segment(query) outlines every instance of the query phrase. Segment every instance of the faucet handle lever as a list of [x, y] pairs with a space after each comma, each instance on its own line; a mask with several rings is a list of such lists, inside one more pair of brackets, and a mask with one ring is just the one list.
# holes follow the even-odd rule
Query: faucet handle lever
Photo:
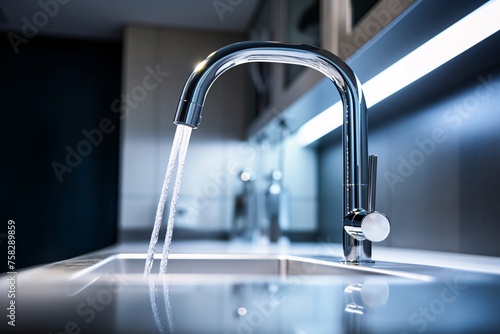
[[390, 231], [390, 223], [387, 217], [383, 214], [375, 210], [376, 185], [377, 163], [377, 155], [370, 155], [368, 161], [369, 165], [368, 196], [367, 210], [357, 209], [349, 213], [344, 219], [344, 230], [357, 240], [364, 240], [366, 239], [375, 242], [379, 242], [385, 240]]
[[371, 212], [375, 211], [376, 194], [377, 164], [377, 156], [375, 155], [371, 155], [369, 156], [368, 165], [369, 170], [368, 185], [368, 203], [367, 212]]
[[349, 213], [344, 219], [344, 230], [354, 238], [361, 241], [366, 239], [373, 242], [379, 242], [386, 239], [390, 232], [390, 223], [387, 217], [383, 214], [377, 211], [370, 212], [360, 209], [362, 210], [355, 210]]

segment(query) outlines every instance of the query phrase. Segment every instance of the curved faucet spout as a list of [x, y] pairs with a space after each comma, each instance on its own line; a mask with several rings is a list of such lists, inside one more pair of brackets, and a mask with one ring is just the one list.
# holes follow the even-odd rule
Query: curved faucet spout
[[[343, 125], [344, 176], [344, 217], [355, 210], [367, 208], [368, 194], [367, 186], [368, 182], [367, 116], [367, 109], [360, 82], [348, 65], [339, 58], [328, 51], [309, 45], [272, 42], [241, 42], [226, 46], [214, 52], [198, 65], [185, 84], [173, 123], [187, 125], [195, 128], [200, 124], [203, 105], [209, 89], [215, 80], [226, 71], [240, 64], [255, 62], [264, 62], [300, 65], [312, 68], [320, 72], [332, 81], [339, 93], [344, 106]], [[344, 260], [348, 262], [357, 262], [370, 261], [371, 253], [371, 246], [370, 241], [352, 237], [343, 228], [344, 238]]]
[[345, 105], [356, 106], [366, 109], [365, 103], [360, 84], [352, 70], [340, 58], [327, 51], [310, 45], [273, 42], [241, 42], [226, 46], [212, 53], [204, 60], [198, 64], [184, 86], [174, 121], [177, 124], [183, 124], [196, 128], [201, 120], [201, 112], [208, 90], [216, 79], [223, 73], [237, 65], [254, 62], [265, 62], [300, 65], [316, 69], [330, 79], [336, 86]]

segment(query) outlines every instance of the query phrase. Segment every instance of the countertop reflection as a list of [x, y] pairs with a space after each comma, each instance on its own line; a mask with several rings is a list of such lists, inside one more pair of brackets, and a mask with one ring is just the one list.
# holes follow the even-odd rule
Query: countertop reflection
[[[38, 267], [18, 272], [16, 279], [16, 327], [9, 326], [5, 317], [0, 326], [1, 332], [42, 333], [496, 333], [500, 331], [500, 318], [494, 315], [500, 301], [500, 283], [497, 258], [464, 256], [462, 262], [459, 255], [423, 251], [429, 262], [439, 263], [447, 256], [456, 260], [447, 262], [450, 266], [463, 267], [469, 263], [483, 263], [481, 272], [455, 270], [432, 281], [382, 275], [327, 275], [323, 276], [295, 275], [259, 275], [248, 277], [207, 275], [189, 276], [152, 276], [148, 279], [138, 275], [126, 275], [103, 271], [91, 274], [75, 275], [73, 270], [62, 271], [55, 269], [58, 265]], [[229, 253], [306, 254], [326, 257], [340, 254], [340, 245], [305, 244], [257, 247], [239, 244], [204, 242], [184, 242], [172, 245], [172, 253]], [[92, 254], [89, 258], [99, 259], [102, 254], [133, 252], [145, 252], [146, 244], [136, 243], [115, 246]], [[377, 248], [377, 258], [396, 261], [398, 250]], [[7, 291], [9, 282], [3, 274], [0, 285], [1, 291]], [[414, 254], [416, 259], [422, 252], [402, 251]]]

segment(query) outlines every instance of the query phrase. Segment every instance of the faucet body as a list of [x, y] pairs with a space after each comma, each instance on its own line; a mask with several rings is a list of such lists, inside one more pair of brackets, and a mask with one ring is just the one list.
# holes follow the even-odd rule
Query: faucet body
[[[367, 109], [360, 82], [349, 66], [336, 56], [328, 51], [309, 45], [272, 42], [240, 42], [223, 47], [210, 55], [196, 67], [184, 86], [173, 123], [185, 125], [195, 128], [200, 124], [203, 105], [209, 88], [220, 75], [237, 65], [254, 62], [267, 62], [300, 65], [312, 68], [320, 72], [332, 81], [340, 95], [344, 107], [343, 124], [343, 180], [344, 184], [343, 195], [343, 214], [344, 218], [343, 239], [344, 248], [343, 261], [352, 263], [371, 262], [371, 242], [362, 234], [362, 222], [365, 216], [375, 217], [365, 210], [368, 206], [368, 176]], [[354, 227], [346, 231], [346, 225]]]

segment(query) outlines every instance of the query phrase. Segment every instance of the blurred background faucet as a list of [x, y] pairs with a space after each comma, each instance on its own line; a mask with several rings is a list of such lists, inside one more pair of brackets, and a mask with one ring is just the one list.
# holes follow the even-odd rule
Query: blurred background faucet
[[255, 186], [255, 176], [253, 172], [247, 169], [243, 169], [238, 176], [243, 186], [241, 192], [235, 197], [234, 212], [230, 235], [232, 240], [237, 239], [247, 241], [256, 241], [260, 236], [260, 230], [258, 225], [257, 212], [257, 196]]
[[328, 51], [309, 45], [272, 42], [242, 42], [229, 45], [214, 52], [198, 65], [187, 81], [183, 89], [174, 120], [175, 124], [188, 126], [195, 128], [199, 125], [204, 102], [209, 89], [215, 80], [226, 71], [238, 65], [253, 62], [267, 62], [300, 65], [316, 69], [332, 81], [340, 94], [344, 109], [343, 122], [343, 174], [344, 184], [343, 207], [343, 261], [349, 263], [371, 262], [371, 241], [383, 241], [390, 232], [390, 221], [382, 214], [374, 210], [374, 197], [370, 196], [373, 204], [369, 204], [369, 193], [375, 194], [375, 180], [371, 179], [372, 188], [368, 190], [369, 175], [376, 176], [376, 158], [371, 165], [371, 174], [368, 167], [367, 109], [360, 83], [350, 67], [339, 58]]
[[270, 242], [286, 241], [286, 238], [283, 232], [289, 229], [289, 209], [290, 211], [289, 202], [289, 195], [283, 184], [283, 173], [279, 170], [274, 170], [271, 174], [270, 186], [266, 189], [265, 202], [267, 229]]
[[278, 153], [277, 154], [277, 167], [271, 172], [269, 185], [266, 189], [265, 196], [265, 216], [267, 234], [269, 238], [270, 242], [276, 243], [274, 242], [286, 243], [288, 240], [283, 233], [290, 228], [290, 196], [284, 181], [285, 159], [285, 154], [284, 141], [289, 132], [289, 129], [284, 119], [280, 119], [279, 122], [280, 132], [277, 144]]

